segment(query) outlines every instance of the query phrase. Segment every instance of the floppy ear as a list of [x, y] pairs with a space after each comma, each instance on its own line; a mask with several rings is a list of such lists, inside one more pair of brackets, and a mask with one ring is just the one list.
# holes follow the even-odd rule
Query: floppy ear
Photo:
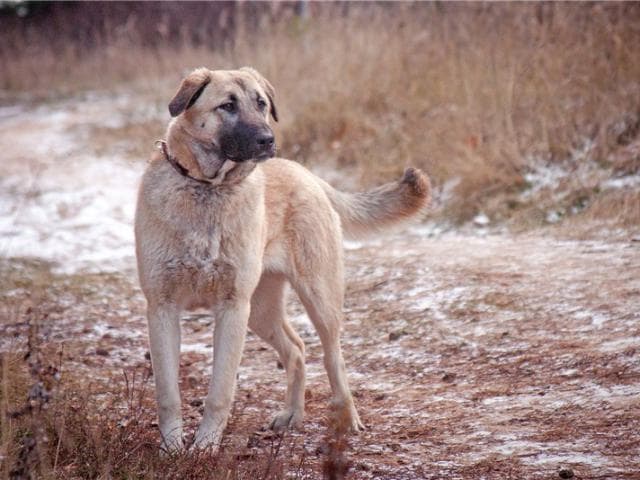
[[269, 100], [270, 106], [270, 113], [273, 118], [277, 123], [278, 120], [278, 116], [274, 100], [275, 96], [275, 89], [267, 79], [262, 76], [259, 72], [254, 69], [250, 67], [243, 67], [239, 70], [248, 73], [261, 85], [265, 92]]
[[169, 110], [172, 117], [175, 117], [193, 105], [208, 84], [210, 83], [211, 79], [209, 72], [206, 68], [199, 68], [190, 73], [187, 77], [183, 79], [178, 90], [169, 104]]

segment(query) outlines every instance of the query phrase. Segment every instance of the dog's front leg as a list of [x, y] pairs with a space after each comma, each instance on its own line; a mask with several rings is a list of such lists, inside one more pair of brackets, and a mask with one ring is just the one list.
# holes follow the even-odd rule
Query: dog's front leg
[[156, 397], [158, 408], [159, 427], [162, 438], [161, 448], [167, 451], [174, 451], [183, 448], [181, 405], [178, 376], [179, 370], [180, 342], [180, 309], [174, 305], [150, 305], [148, 309], [148, 320], [150, 348], [156, 391]]
[[226, 426], [235, 390], [237, 370], [241, 360], [250, 309], [250, 299], [217, 310], [214, 338], [214, 353], [212, 377], [210, 382], [209, 389], [205, 403], [203, 419], [195, 438], [195, 447], [200, 448], [211, 448], [217, 451], [224, 430]]

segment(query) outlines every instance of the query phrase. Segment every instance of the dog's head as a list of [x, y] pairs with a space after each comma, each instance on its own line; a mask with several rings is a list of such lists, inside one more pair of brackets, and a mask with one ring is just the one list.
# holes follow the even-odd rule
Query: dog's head
[[274, 88], [262, 75], [252, 68], [244, 67], [239, 70], [213, 71], [203, 68], [196, 69], [184, 78], [176, 94], [169, 104], [169, 111], [174, 120], [170, 128], [181, 132], [181, 141], [189, 144], [189, 148], [199, 152], [193, 152], [198, 159], [200, 169], [205, 177], [213, 177], [226, 160], [237, 162], [265, 160], [274, 156], [276, 147], [274, 135], [269, 123], [270, 116], [277, 121], [277, 113], [274, 101]]

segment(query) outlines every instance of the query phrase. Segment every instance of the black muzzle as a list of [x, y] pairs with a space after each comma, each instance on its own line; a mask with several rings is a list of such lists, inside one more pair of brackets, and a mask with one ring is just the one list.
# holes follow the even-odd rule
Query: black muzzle
[[265, 160], [274, 156], [276, 149], [275, 139], [272, 131], [270, 127], [266, 125], [255, 125], [244, 123], [239, 123], [222, 136], [220, 140], [220, 147], [222, 155], [227, 159], [239, 162], [250, 160]]

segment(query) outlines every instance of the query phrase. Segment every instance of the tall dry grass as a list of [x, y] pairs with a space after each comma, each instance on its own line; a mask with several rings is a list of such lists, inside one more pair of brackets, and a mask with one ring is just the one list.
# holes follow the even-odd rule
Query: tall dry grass
[[[35, 260], [0, 258], [0, 480], [101, 479], [160, 479], [267, 480], [317, 478], [323, 470], [328, 478], [337, 478], [351, 467], [347, 459], [350, 449], [343, 436], [332, 424], [330, 415], [324, 440], [310, 443], [300, 435], [285, 433], [281, 435], [258, 427], [264, 419], [252, 411], [256, 398], [238, 394], [220, 453], [193, 450], [162, 456], [159, 451], [160, 436], [158, 431], [150, 359], [138, 363], [132, 351], [126, 363], [119, 365], [97, 359], [110, 357], [97, 353], [97, 343], [90, 333], [97, 318], [106, 319], [105, 312], [112, 309], [107, 292], [116, 288], [118, 298], [132, 298], [130, 281], [83, 273], [69, 275], [54, 272], [51, 264]], [[201, 418], [198, 406], [184, 402], [185, 431], [193, 432], [193, 425]], [[188, 381], [181, 386], [186, 398], [198, 397], [197, 389]], [[70, 304], [80, 305], [81, 318], [71, 313]], [[108, 336], [109, 348], [119, 345], [121, 340]], [[88, 328], [78, 327], [86, 319]], [[105, 309], [96, 308], [96, 301]]]
[[[20, 43], [20, 35], [27, 35], [31, 45], [2, 49], [3, 67], [0, 84], [7, 92], [71, 93], [79, 90], [128, 88], [153, 93], [166, 102], [185, 70], [202, 65], [223, 69], [252, 64], [270, 79], [278, 91], [280, 154], [312, 164], [338, 166], [368, 185], [398, 173], [409, 163], [425, 168], [438, 186], [455, 179], [454, 197], [447, 205], [446, 216], [464, 222], [482, 209], [506, 216], [519, 204], [508, 199], [527, 187], [523, 177], [533, 157], [548, 162], [571, 162], [571, 153], [587, 142], [592, 144], [592, 160], [610, 166], [618, 150], [637, 140], [640, 121], [640, 61], [636, 52], [640, 39], [640, 5], [632, 3], [598, 3], [578, 4], [532, 3], [500, 4], [383, 3], [379, 4], [311, 4], [309, 17], [298, 17], [290, 4], [225, 4], [210, 12], [214, 27], [207, 30], [201, 22], [205, 6], [169, 4], [171, 15], [138, 6], [127, 16], [110, 14], [108, 9], [91, 21], [101, 27], [84, 30], [101, 32], [92, 42], [77, 40], [64, 29], [50, 47], [38, 40], [38, 29], [12, 31], [13, 46]], [[57, 11], [56, 20], [74, 18]], [[632, 161], [632, 172], [638, 172], [639, 159]], [[44, 20], [37, 27], [48, 31]]]
[[190, 451], [161, 455], [158, 449], [158, 437], [149, 368], [131, 368], [114, 375], [106, 385], [104, 380], [80, 377], [69, 366], [62, 352], [65, 343], [48, 341], [45, 332], [48, 326], [47, 300], [33, 298], [33, 307], [19, 308], [17, 317], [3, 320], [23, 327], [28, 338], [25, 347], [0, 351], [0, 478], [8, 480], [47, 479], [89, 479], [138, 478], [253, 480], [311, 478], [317, 475], [321, 463], [326, 463], [327, 478], [343, 478], [332, 476], [333, 470], [343, 472], [349, 467], [344, 463], [345, 444], [328, 436], [324, 460], [310, 457], [300, 442], [288, 436], [273, 435], [258, 442], [252, 442], [250, 432], [240, 432], [244, 445], [238, 440], [225, 443], [220, 453], [205, 451]]

